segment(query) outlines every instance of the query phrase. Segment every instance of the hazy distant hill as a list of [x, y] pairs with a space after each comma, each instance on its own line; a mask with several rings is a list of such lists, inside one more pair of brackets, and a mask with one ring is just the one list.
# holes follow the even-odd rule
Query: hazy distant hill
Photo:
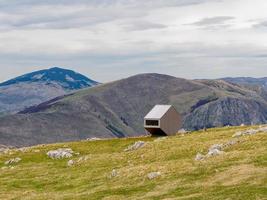
[[229, 77], [225, 78], [223, 78], [223, 80], [233, 83], [234, 83], [247, 86], [258, 86], [262, 87], [267, 90], [267, 77], [261, 78], [244, 77], [233, 77], [235, 78]]
[[256, 92], [261, 96], [267, 101], [267, 77], [261, 78], [242, 77], [241, 77], [236, 77], [238, 78], [225, 78], [221, 79], [231, 83], [240, 85], [241, 86], [245, 87]]
[[30, 145], [41, 143], [50, 143], [64, 141], [78, 140], [93, 137], [126, 137], [146, 134], [143, 128], [143, 118], [148, 111], [156, 104], [173, 104], [176, 108], [184, 117], [184, 127], [188, 129], [199, 129], [205, 127], [222, 126], [226, 125], [255, 124], [267, 122], [267, 104], [264, 98], [254, 90], [220, 80], [200, 80], [196, 81], [182, 79], [160, 74], [143, 74], [82, 90], [72, 95], [44, 103], [40, 105], [27, 109], [21, 113], [0, 118], [0, 144], [19, 145], [19, 146]]
[[38, 71], [23, 75], [0, 84], [0, 114], [8, 113], [12, 113], [23, 110], [27, 107], [39, 104], [52, 98], [66, 94], [75, 90], [96, 85], [98, 82], [91, 80], [84, 76], [73, 71], [55, 67], [50, 69]]

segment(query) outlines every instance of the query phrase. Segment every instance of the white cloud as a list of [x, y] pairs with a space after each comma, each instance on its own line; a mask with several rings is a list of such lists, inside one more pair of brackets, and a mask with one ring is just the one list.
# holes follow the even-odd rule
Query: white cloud
[[[107, 81], [132, 74], [144, 72], [152, 72], [171, 73], [176, 76], [191, 77], [201, 75], [205, 77], [229, 76], [229, 66], [233, 67], [233, 63], [237, 63], [236, 72], [250, 73], [253, 66], [254, 71], [253, 75], [264, 75], [261, 70], [257, 70], [257, 62], [261, 67], [267, 53], [267, 36], [266, 31], [267, 12], [267, 2], [263, 0], [169, 0], [150, 0], [146, 1], [136, 0], [79, 0], [75, 1], [67, 0], [54, 1], [50, 0], [42, 1], [24, 0], [0, 1], [0, 69], [9, 65], [10, 71], [1, 72], [0, 81], [30, 70], [53, 65], [64, 66], [77, 69], [101, 81]], [[196, 72], [197, 69], [201, 69], [201, 73]], [[254, 61], [248, 63], [249, 58]], [[112, 74], [103, 74], [104, 71]]]

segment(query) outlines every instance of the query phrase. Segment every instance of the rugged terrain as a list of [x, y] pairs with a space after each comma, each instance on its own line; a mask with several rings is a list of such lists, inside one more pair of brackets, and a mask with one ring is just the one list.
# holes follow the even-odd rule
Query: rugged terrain
[[[231, 138], [235, 132], [258, 128], [256, 127], [224, 127], [205, 131], [165, 138], [129, 138], [98, 141], [86, 141], [35, 146], [35, 147], [8, 150], [0, 154], [0, 199], [35, 199], [104, 199], [117, 200], [121, 199], [146, 200], [166, 199], [215, 200], [233, 199], [238, 200], [267, 200], [267, 134], [263, 132], [236, 138]], [[237, 141], [224, 149], [222, 154], [211, 156], [201, 160], [195, 160], [197, 153], [207, 154], [209, 148], [215, 144], [228, 143], [230, 141]], [[59, 148], [71, 148], [74, 152], [72, 158], [52, 159], [47, 156], [47, 152]], [[126, 149], [137, 141], [145, 141], [144, 145], [135, 150], [125, 152]], [[10, 163], [12, 158], [15, 163]]]
[[15, 113], [33, 105], [37, 105], [43, 102], [59, 96], [67, 94], [76, 90], [84, 88], [93, 86], [98, 83], [84, 76], [73, 71], [55, 67], [50, 69], [37, 71], [27, 74], [21, 76], [2, 83], [0, 83], [0, 116], [9, 113]]
[[27, 146], [36, 144], [78, 140], [95, 137], [101, 138], [128, 137], [144, 135], [145, 131], [143, 128], [143, 118], [148, 111], [156, 104], [172, 104], [183, 115], [184, 121], [184, 128], [189, 129], [198, 129], [228, 125], [253, 124], [267, 123], [267, 104], [264, 96], [256, 90], [219, 80], [187, 80], [165, 75], [155, 74], [142, 74], [128, 78], [86, 89], [81, 90], [71, 95], [53, 100], [27, 109], [18, 114], [7, 116], [0, 118], [0, 144], [16, 146]]

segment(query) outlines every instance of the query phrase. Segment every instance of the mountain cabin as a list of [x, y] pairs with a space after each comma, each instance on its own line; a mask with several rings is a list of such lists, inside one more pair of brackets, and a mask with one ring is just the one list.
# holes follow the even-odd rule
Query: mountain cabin
[[168, 136], [175, 135], [181, 127], [182, 126], [182, 122], [181, 117], [180, 115], [172, 105], [155, 105], [152, 109], [144, 118], [144, 128], [153, 136]]

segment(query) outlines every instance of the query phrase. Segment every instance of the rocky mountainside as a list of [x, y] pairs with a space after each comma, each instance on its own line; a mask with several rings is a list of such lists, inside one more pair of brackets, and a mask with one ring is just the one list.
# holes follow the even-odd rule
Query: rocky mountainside
[[224, 81], [225, 79], [225, 81], [237, 84], [248, 86], [258, 86], [263, 88], [267, 90], [267, 77], [261, 78], [244, 77], [238, 77], [234, 78], [230, 77], [226, 77], [228, 78], [223, 78]]
[[237, 84], [241, 86], [245, 87], [256, 92], [266, 100], [267, 100], [267, 77], [261, 78], [243, 77], [238, 77], [234, 78], [223, 78], [222, 80], [226, 81], [230, 83]]
[[20, 111], [30, 106], [37, 105], [45, 101], [49, 100], [58, 96], [64, 95], [70, 92], [80, 89], [93, 86], [97, 84], [97, 82], [89, 79], [86, 77], [73, 71], [59, 68], [55, 67], [50, 69], [38, 71], [21, 76], [2, 83], [0, 85], [0, 114], [13, 113]]
[[43, 143], [50, 143], [77, 140], [96, 137], [100, 138], [127, 137], [143, 135], [146, 133], [143, 127], [143, 118], [148, 111], [156, 104], [172, 104], [184, 117], [184, 128], [189, 129], [200, 129], [206, 127], [222, 126], [226, 125], [255, 124], [267, 122], [267, 102], [256, 90], [219, 80], [187, 80], [165, 75], [155, 74], [142, 74], [136, 76], [82, 90], [64, 97], [58, 98], [27, 109], [17, 114], [7, 116], [0, 118], [0, 144], [19, 146], [25, 146]]

